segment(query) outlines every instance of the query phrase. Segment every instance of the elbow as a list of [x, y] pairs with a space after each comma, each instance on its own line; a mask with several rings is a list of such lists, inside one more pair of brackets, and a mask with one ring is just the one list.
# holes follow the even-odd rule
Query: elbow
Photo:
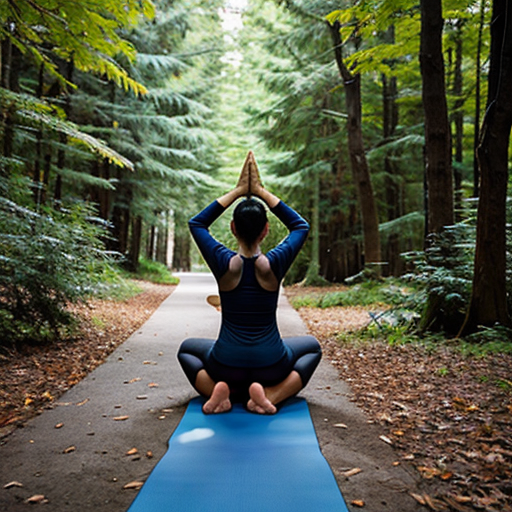
[[188, 221], [188, 225], [189, 231], [192, 235], [193, 237], [198, 228], [199, 228], [199, 224], [196, 222], [194, 218], [193, 218]]

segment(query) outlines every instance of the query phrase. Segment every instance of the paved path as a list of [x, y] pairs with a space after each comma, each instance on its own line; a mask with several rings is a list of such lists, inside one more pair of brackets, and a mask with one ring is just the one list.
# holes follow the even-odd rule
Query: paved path
[[[216, 292], [215, 284], [210, 274], [180, 274], [181, 283], [146, 323], [110, 356], [104, 364], [60, 398], [57, 404], [3, 440], [0, 446], [0, 512], [33, 511], [35, 506], [24, 502], [33, 495], [44, 495], [49, 503], [36, 506], [52, 512], [126, 512], [137, 491], [123, 489], [124, 484], [139, 480], [144, 481], [167, 448], [167, 442], [183, 413], [187, 402], [195, 393], [186, 380], [176, 360], [176, 351], [185, 337], [215, 337], [221, 316], [205, 301], [206, 296]], [[379, 439], [381, 432], [377, 426], [368, 424], [363, 414], [350, 401], [350, 392], [328, 361], [322, 361], [310, 384], [302, 394], [308, 401], [321, 447], [335, 474], [350, 509], [352, 500], [363, 499], [368, 512], [410, 512], [423, 510], [407, 493], [415, 490], [415, 481], [403, 465], [393, 466], [396, 457], [391, 448]], [[283, 336], [301, 335], [306, 331], [297, 313], [282, 298], [278, 313], [279, 324]], [[363, 471], [347, 480], [340, 473], [355, 466]], [[22, 483], [23, 487], [2, 488], [12, 480]], [[138, 455], [125, 455], [131, 448], [137, 448]], [[334, 427], [343, 422], [348, 428]]]

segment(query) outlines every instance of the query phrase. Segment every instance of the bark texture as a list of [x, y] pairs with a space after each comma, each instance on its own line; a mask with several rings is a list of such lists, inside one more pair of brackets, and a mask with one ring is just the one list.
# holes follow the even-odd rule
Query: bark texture
[[480, 325], [492, 326], [496, 323], [510, 326], [510, 319], [507, 307], [506, 284], [506, 203], [508, 176], [508, 154], [512, 124], [512, 8], [505, 0], [495, 0], [493, 4], [493, 19], [491, 25], [491, 57], [487, 109], [482, 126], [480, 143], [477, 153], [480, 175], [480, 195], [478, 212], [476, 248], [472, 295], [468, 318], [468, 327], [476, 327]]
[[451, 159], [451, 141], [446, 98], [444, 63], [442, 49], [442, 32], [444, 22], [442, 16], [442, 0], [421, 0], [420, 64], [422, 77], [422, 96], [425, 115], [425, 139], [426, 179], [428, 196], [427, 205], [427, 221], [428, 233], [439, 233], [445, 226], [453, 224], [454, 217], [453, 194], [453, 183]]
[[381, 263], [381, 253], [378, 214], [375, 201], [369, 168], [365, 153], [362, 132], [361, 94], [360, 74], [352, 74], [343, 61], [342, 48], [342, 43], [339, 30], [341, 25], [336, 21], [333, 25], [329, 25], [333, 41], [336, 61], [344, 86], [346, 105], [348, 118], [347, 123], [349, 152], [353, 177], [358, 193], [362, 222], [364, 245], [364, 254], [365, 266]]

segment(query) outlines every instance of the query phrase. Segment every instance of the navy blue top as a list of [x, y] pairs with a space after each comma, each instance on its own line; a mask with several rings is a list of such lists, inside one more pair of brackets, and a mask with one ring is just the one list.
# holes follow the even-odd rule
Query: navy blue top
[[[279, 288], [275, 291], [268, 291], [262, 288], [256, 279], [255, 268], [256, 257], [248, 258], [242, 256], [243, 262], [242, 274], [238, 285], [232, 291], [219, 291], [221, 301], [222, 321], [218, 338], [213, 347], [211, 355], [220, 363], [236, 367], [262, 367], [271, 365], [277, 362], [287, 354], [288, 349], [282, 340], [277, 327], [276, 314]], [[230, 259], [238, 253], [226, 247], [211, 236], [208, 227], [226, 210], [221, 204], [215, 201], [189, 221], [190, 230], [204, 258], [218, 282], [228, 270]], [[275, 276], [280, 284], [284, 276], [306, 240], [309, 230], [309, 225], [298, 213], [281, 201], [271, 211], [283, 222], [290, 232], [287, 237], [266, 255]]]

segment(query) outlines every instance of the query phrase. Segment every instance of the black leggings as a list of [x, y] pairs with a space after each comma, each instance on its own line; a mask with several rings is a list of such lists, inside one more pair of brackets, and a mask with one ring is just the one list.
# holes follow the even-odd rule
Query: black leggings
[[294, 369], [300, 375], [303, 388], [307, 384], [321, 359], [321, 349], [317, 340], [311, 336], [283, 338], [283, 342], [290, 348], [291, 357], [286, 356], [273, 365], [259, 368], [246, 368], [226, 366], [216, 361], [211, 355], [211, 349], [216, 340], [200, 338], [188, 338], [181, 344], [178, 354], [178, 359], [190, 383], [195, 387], [196, 378], [199, 371], [205, 369], [214, 382], [223, 381], [227, 383], [234, 394], [240, 393], [244, 397], [249, 387], [253, 382], [258, 382], [264, 386], [272, 386], [282, 382]]

